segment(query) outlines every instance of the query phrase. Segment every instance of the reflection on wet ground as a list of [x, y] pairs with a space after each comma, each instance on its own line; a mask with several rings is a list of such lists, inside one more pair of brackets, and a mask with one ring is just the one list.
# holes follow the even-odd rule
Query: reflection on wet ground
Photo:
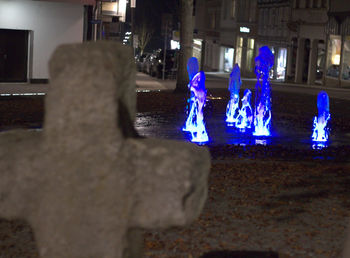
[[[225, 113], [221, 114], [213, 114], [206, 118], [206, 126], [210, 140], [208, 145], [212, 146], [227, 145], [238, 145], [242, 146], [261, 145], [270, 145], [275, 146], [279, 145], [301, 149], [317, 149], [325, 147], [336, 147], [344, 145], [350, 145], [350, 139], [349, 135], [344, 134], [330, 135], [330, 141], [326, 144], [320, 145], [312, 142], [310, 138], [312, 131], [311, 127], [309, 131], [304, 128], [296, 128], [295, 125], [288, 121], [273, 121], [272, 137], [261, 137], [253, 136], [250, 131], [242, 132], [235, 128], [226, 125], [225, 120]], [[140, 135], [148, 137], [189, 141], [189, 135], [181, 131], [185, 118], [185, 114], [172, 114], [160, 112], [146, 112], [137, 114], [135, 125], [136, 129]]]

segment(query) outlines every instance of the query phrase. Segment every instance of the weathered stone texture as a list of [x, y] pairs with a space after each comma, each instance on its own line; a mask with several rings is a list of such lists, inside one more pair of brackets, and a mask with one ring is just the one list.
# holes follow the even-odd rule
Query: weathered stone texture
[[28, 221], [33, 228], [41, 257], [55, 258], [120, 257], [138, 256], [133, 242], [127, 236], [129, 232], [138, 234], [137, 228], [162, 228], [187, 225], [198, 216], [205, 202], [207, 191], [207, 178], [210, 166], [210, 158], [207, 150], [189, 143], [161, 140], [137, 138], [133, 125], [136, 110], [135, 81], [135, 69], [130, 49], [119, 44], [105, 42], [61, 46], [55, 52], [50, 62], [51, 85], [46, 100], [44, 131], [31, 131], [17, 130], [0, 134], [0, 217], [9, 219], [22, 218]]

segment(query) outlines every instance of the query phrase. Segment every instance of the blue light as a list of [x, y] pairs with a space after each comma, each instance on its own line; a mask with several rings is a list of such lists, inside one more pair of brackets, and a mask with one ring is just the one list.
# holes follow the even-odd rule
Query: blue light
[[253, 135], [258, 136], [270, 136], [271, 134], [270, 129], [271, 131], [271, 90], [270, 86], [269, 75], [270, 71], [274, 64], [274, 56], [271, 51], [267, 46], [264, 46], [259, 49], [259, 55], [255, 59], [255, 72], [257, 77], [256, 90], [255, 103], [254, 126], [254, 130]]
[[240, 76], [240, 69], [238, 65], [239, 64], [235, 64], [230, 75], [229, 83], [229, 87], [228, 88], [230, 92], [230, 99], [227, 105], [226, 110], [226, 121], [228, 126], [234, 126], [237, 120], [236, 120], [239, 113], [239, 92], [241, 84], [242, 84]]
[[192, 57], [188, 60], [187, 67], [190, 81], [188, 85], [191, 93], [190, 99], [188, 100], [189, 104], [189, 109], [188, 116], [185, 123], [184, 127], [181, 129], [191, 133], [191, 142], [201, 143], [208, 142], [209, 138], [206, 131], [204, 120], [203, 110], [206, 99], [205, 79], [205, 75], [203, 71], [198, 72], [198, 60], [194, 57]]
[[241, 109], [240, 109], [237, 117], [236, 120], [235, 126], [241, 130], [243, 132], [245, 132], [246, 129], [250, 129], [252, 124], [253, 118], [253, 114], [252, 109], [250, 103], [252, 93], [251, 92], [248, 88], [244, 91], [244, 95], [241, 101], [242, 101], [242, 105]]
[[327, 144], [323, 144], [328, 141], [329, 135], [328, 121], [329, 121], [331, 116], [329, 112], [329, 99], [328, 95], [325, 91], [321, 91], [318, 95], [317, 99], [318, 117], [314, 116], [313, 128], [313, 132], [311, 137], [313, 142], [315, 142], [316, 146], [321, 147], [327, 147]]

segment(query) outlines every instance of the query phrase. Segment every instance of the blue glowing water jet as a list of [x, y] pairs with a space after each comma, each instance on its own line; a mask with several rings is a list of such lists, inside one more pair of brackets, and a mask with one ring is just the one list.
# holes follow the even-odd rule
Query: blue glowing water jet
[[205, 127], [203, 111], [204, 106], [206, 99], [205, 79], [205, 75], [203, 71], [198, 72], [198, 60], [194, 57], [192, 57], [188, 60], [187, 67], [190, 81], [188, 85], [190, 92], [190, 97], [188, 101], [189, 102], [188, 115], [184, 126], [182, 129], [183, 131], [187, 131], [191, 133], [191, 141], [199, 143], [208, 142], [209, 138]]
[[271, 51], [267, 46], [264, 46], [259, 49], [259, 55], [255, 59], [255, 72], [257, 77], [256, 90], [255, 102], [254, 123], [254, 130], [253, 135], [258, 136], [270, 136], [271, 134], [270, 129], [271, 131], [271, 90], [270, 86], [269, 75], [270, 71], [274, 64], [274, 56]]
[[240, 69], [238, 65], [239, 64], [235, 64], [230, 75], [229, 84], [228, 90], [230, 91], [230, 99], [227, 105], [226, 110], [226, 121], [228, 126], [234, 126], [237, 120], [238, 114], [239, 116], [239, 92], [241, 84], [242, 84], [240, 74]]
[[331, 116], [329, 110], [329, 99], [328, 95], [325, 91], [321, 91], [318, 95], [317, 99], [317, 103], [318, 115], [314, 117], [313, 130], [312, 136], [311, 137], [313, 142], [319, 142], [320, 147], [321, 146], [325, 148], [324, 143], [328, 141], [329, 136], [329, 132], [328, 121], [329, 121]]
[[252, 92], [248, 89], [247, 88], [244, 92], [244, 95], [242, 99], [241, 98], [242, 104], [242, 106], [240, 110], [236, 119], [235, 126], [241, 130], [243, 133], [246, 129], [250, 129], [253, 121], [253, 112], [250, 103]]

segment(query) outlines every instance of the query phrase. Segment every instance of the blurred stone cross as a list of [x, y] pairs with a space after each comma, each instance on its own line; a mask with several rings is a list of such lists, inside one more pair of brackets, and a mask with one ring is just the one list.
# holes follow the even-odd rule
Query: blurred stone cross
[[97, 257], [102, 258], [137, 257], [137, 247], [129, 233], [141, 228], [164, 228], [172, 226], [183, 226], [194, 220], [200, 213], [205, 201], [207, 192], [207, 178], [210, 166], [210, 159], [207, 150], [189, 143], [163, 140], [137, 138], [133, 124], [136, 110], [135, 81], [135, 68], [130, 49], [119, 44], [107, 42], [66, 45], [59, 47], [52, 56], [49, 66], [51, 79], [48, 94], [45, 100], [45, 119], [43, 131], [14, 130], [0, 134], [0, 217], [9, 219], [20, 218], [27, 220], [33, 229], [40, 256], [50, 258], [78, 258]]

